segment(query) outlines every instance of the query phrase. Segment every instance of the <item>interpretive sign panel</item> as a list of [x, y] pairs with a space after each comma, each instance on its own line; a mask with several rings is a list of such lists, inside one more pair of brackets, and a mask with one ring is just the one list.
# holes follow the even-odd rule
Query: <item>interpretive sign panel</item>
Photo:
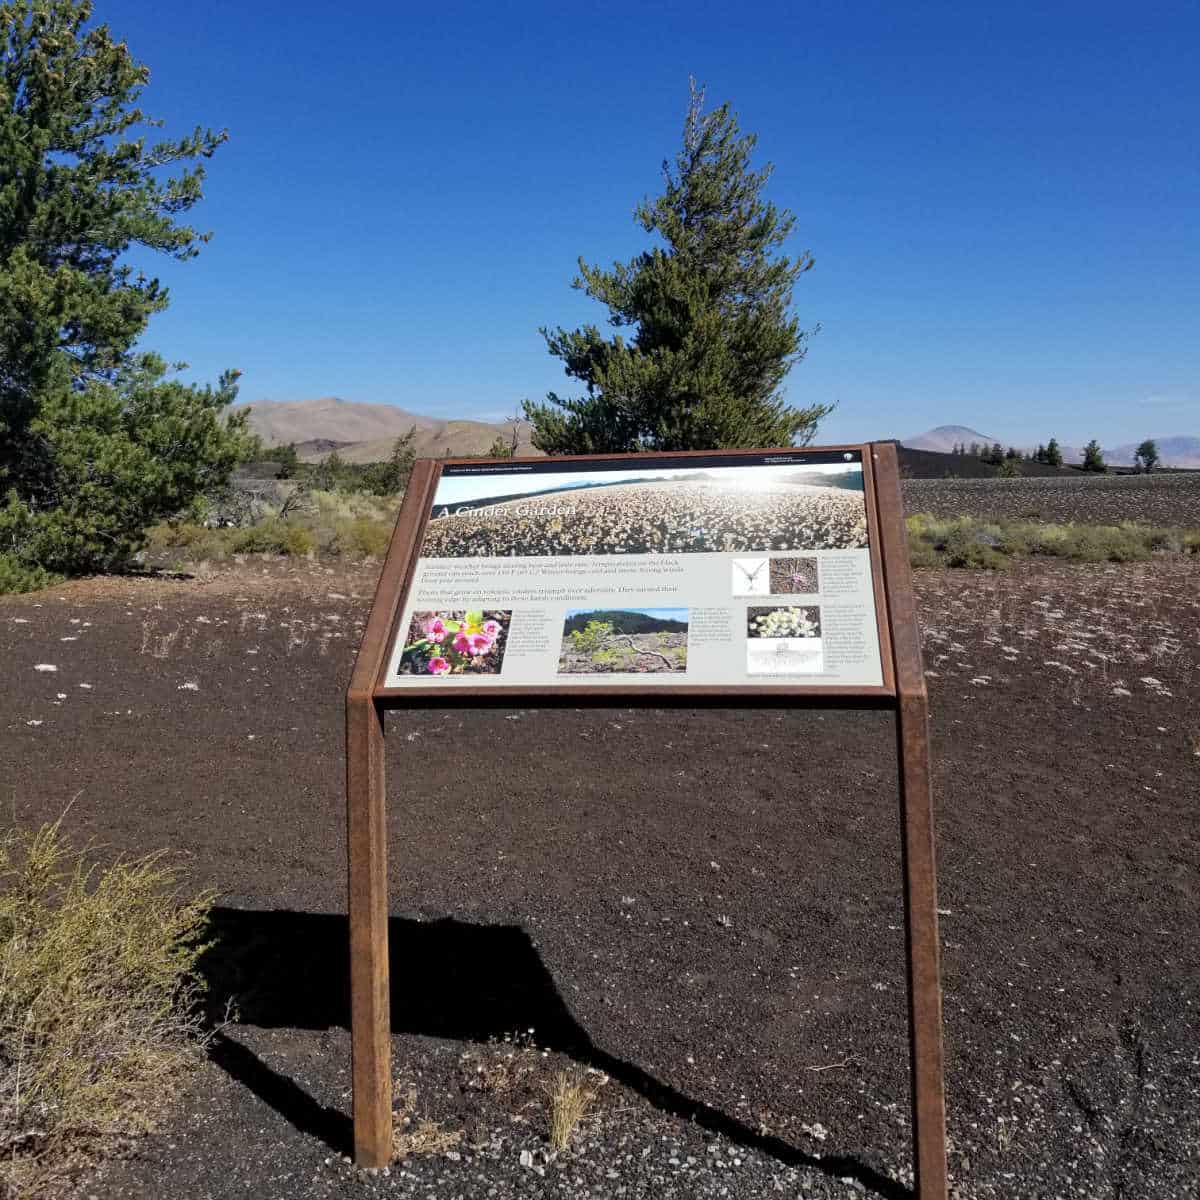
[[875, 443], [814, 449], [415, 463], [346, 695], [346, 762], [355, 1161], [365, 1167], [383, 1167], [393, 1158], [386, 717], [388, 711], [490, 704], [688, 706], [711, 702], [731, 708], [826, 705], [889, 708], [896, 712], [911, 1060], [915, 1200], [947, 1200], [937, 903], [927, 697], [894, 444]]
[[707, 685], [882, 687], [884, 652], [872, 551], [874, 528], [861, 448], [843, 450], [536, 460], [443, 465], [382, 686], [486, 689], [503, 684], [547, 689], [634, 682], [640, 687]]

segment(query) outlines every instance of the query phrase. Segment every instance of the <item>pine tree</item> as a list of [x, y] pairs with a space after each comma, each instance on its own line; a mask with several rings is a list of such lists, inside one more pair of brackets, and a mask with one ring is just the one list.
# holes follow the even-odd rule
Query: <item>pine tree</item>
[[1138, 470], [1148, 474], [1152, 472], [1159, 463], [1159, 455], [1155, 441], [1151, 439], [1145, 439], [1137, 448], [1135, 455], [1135, 465]]
[[1055, 467], [1061, 467], [1063, 464], [1063, 458], [1061, 450], [1056, 439], [1052, 437], [1047, 444], [1045, 451], [1045, 464]]
[[1082, 469], [1089, 472], [1102, 473], [1107, 469], [1100, 444], [1096, 439], [1092, 439], [1085, 447], [1082, 465]]
[[1044, 445], [1039, 443], [1034, 454], [1033, 459], [1036, 463], [1043, 464], [1046, 462], [1046, 449]]
[[[371, 465], [363, 474], [362, 483], [364, 490], [380, 496], [392, 496], [404, 491], [416, 460], [416, 426], [412, 425], [406, 434], [396, 437], [388, 459]], [[330, 471], [336, 487], [338, 477], [345, 474], [345, 469], [339, 457], [336, 469]]]
[[123, 564], [139, 546], [146, 526], [189, 505], [203, 490], [223, 483], [246, 448], [245, 415], [229, 416], [239, 371], [222, 374], [216, 387], [191, 387], [170, 378], [162, 358], [133, 349], [152, 314], [166, 307], [168, 295], [158, 280], [133, 271], [123, 258], [132, 246], [190, 260], [209, 236], [177, 221], [200, 199], [204, 172], [199, 164], [163, 179], [163, 170], [211, 155], [226, 135], [209, 131], [151, 145], [129, 135], [134, 126], [155, 124], [135, 104], [150, 74], [103, 25], [90, 28], [90, 0], [11, 0], [0, 10], [0, 554], [66, 572]]
[[779, 392], [788, 370], [804, 357], [806, 336], [789, 310], [793, 285], [813, 264], [807, 251], [792, 260], [778, 253], [794, 227], [794, 216], [762, 198], [772, 168], [750, 169], [756, 136], [742, 133], [728, 103], [706, 114], [703, 93], [693, 81], [681, 148], [673, 166], [663, 162], [664, 193], [655, 200], [644, 200], [634, 212], [639, 224], [663, 243], [608, 271], [581, 261], [573, 286], [607, 306], [616, 334], [606, 339], [596, 326], [541, 331], [552, 354], [562, 360], [567, 374], [585, 385], [583, 397], [548, 395], [546, 404], [524, 403], [536, 446], [550, 454], [790, 445], [810, 441], [829, 406], [790, 407]]

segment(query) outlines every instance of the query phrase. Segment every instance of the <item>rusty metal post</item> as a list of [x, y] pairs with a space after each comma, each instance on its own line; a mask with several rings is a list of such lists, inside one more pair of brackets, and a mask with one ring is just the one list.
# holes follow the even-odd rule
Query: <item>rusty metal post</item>
[[914, 1154], [914, 1189], [917, 1200], [947, 1200], [942, 1010], [933, 813], [928, 726], [928, 696], [920, 650], [919, 631], [904, 522], [897, 458], [894, 444], [873, 445], [880, 536], [897, 684], [897, 746], [899, 774], [910, 1041], [911, 1092]]
[[390, 996], [388, 936], [386, 795], [384, 751], [384, 713], [370, 694], [352, 691], [346, 700], [346, 768], [348, 845], [354, 1157], [360, 1167], [386, 1167], [392, 1156], [392, 1095], [390, 1049]]
[[390, 634], [401, 602], [438, 472], [436, 463], [423, 459], [413, 469], [382, 570], [345, 700], [348, 891], [350, 950], [354, 1158], [358, 1166], [380, 1168], [390, 1163], [393, 1145], [389, 958], [385, 736], [385, 707], [375, 695], [386, 665]]
[[933, 816], [929, 748], [927, 696], [923, 690], [901, 696], [897, 716], [909, 1012], [915, 1193], [918, 1200], [945, 1200], [947, 1189], [942, 1011]]

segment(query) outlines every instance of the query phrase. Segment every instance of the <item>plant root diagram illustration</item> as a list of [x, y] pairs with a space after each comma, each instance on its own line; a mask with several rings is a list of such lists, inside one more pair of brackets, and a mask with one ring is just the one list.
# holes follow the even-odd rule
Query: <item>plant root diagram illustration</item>
[[687, 657], [688, 609], [663, 609], [601, 610], [574, 609], [567, 612], [558, 667], [558, 674], [654, 673], [686, 671]]
[[508, 630], [512, 615], [511, 611], [464, 611], [417, 612], [413, 614], [399, 666], [399, 673], [436, 677], [455, 675], [497, 674], [501, 670]]
[[747, 614], [747, 670], [750, 675], [784, 675], [821, 673], [824, 667], [821, 634], [821, 615], [819, 606], [779, 606], [775, 607], [750, 607]]
[[734, 559], [731, 564], [732, 580], [732, 595], [737, 596], [769, 595], [771, 578], [768, 559], [764, 558], [742, 558]]

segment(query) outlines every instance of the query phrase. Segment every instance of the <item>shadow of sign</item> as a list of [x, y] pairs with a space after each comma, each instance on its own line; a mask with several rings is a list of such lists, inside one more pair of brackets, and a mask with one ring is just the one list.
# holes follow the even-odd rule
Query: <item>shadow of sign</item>
[[[659, 1081], [642, 1068], [597, 1046], [571, 1013], [526, 931], [515, 925], [479, 925], [448, 919], [425, 922], [392, 917], [389, 921], [391, 1032], [481, 1043], [534, 1027], [539, 1045], [603, 1071], [662, 1111], [789, 1165], [813, 1170], [837, 1179], [851, 1178], [888, 1200], [909, 1200], [909, 1188], [853, 1156], [830, 1154], [817, 1158], [778, 1138], [762, 1134], [742, 1122]], [[348, 921], [344, 915], [214, 908], [209, 936], [214, 942], [198, 966], [208, 986], [209, 1018], [215, 1026], [221, 1021], [227, 997], [235, 998], [239, 1023], [266, 1028], [318, 1030], [349, 1028]], [[211, 1047], [210, 1059], [301, 1131], [348, 1155], [353, 1148], [351, 1117], [319, 1103], [295, 1082], [274, 1071], [237, 1040], [218, 1034]]]

